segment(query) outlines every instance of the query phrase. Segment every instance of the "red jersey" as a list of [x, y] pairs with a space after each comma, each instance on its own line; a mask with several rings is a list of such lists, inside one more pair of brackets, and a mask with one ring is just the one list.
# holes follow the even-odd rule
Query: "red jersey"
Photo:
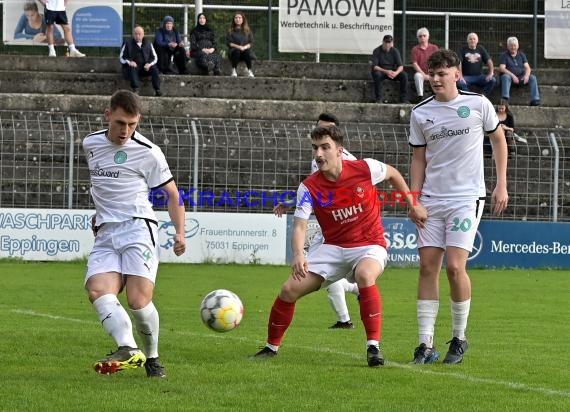
[[[330, 181], [320, 172], [313, 173], [303, 181], [299, 193], [303, 193], [302, 186], [306, 187], [307, 191], [297, 201], [297, 210], [303, 207], [303, 203], [310, 203], [322, 231], [325, 243], [343, 247], [356, 247], [376, 244], [386, 248], [386, 244], [377, 193], [375, 185], [384, 179], [386, 174], [386, 165], [373, 159], [343, 161], [342, 171], [337, 181]], [[376, 168], [375, 173], [371, 173], [370, 165]]]

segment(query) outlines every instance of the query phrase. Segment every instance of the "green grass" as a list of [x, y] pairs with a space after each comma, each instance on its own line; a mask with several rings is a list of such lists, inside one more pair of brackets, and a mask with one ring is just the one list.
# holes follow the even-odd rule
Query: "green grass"
[[[365, 336], [358, 314], [357, 302], [352, 295], [347, 296], [355, 330], [328, 330], [335, 319], [323, 291], [302, 299], [277, 359], [251, 361], [249, 357], [264, 343], [268, 313], [279, 287], [289, 274], [288, 267], [217, 265], [161, 265], [155, 301], [161, 315], [161, 356], [169, 377], [165, 380], [149, 380], [142, 370], [126, 371], [110, 376], [97, 375], [90, 367], [93, 361], [114, 349], [114, 343], [103, 331], [83, 290], [84, 263], [34, 263], [2, 261], [0, 265], [0, 303], [2, 375], [0, 387], [0, 410], [13, 411], [57, 410], [240, 411], [457, 411], [555, 411], [570, 410], [570, 370], [565, 349], [570, 339], [569, 308], [570, 274], [562, 271], [536, 270], [471, 270], [473, 293], [469, 332], [470, 348], [462, 365], [408, 365], [417, 342], [415, 302], [417, 272], [412, 269], [388, 269], [379, 282], [384, 305], [383, 346], [388, 363], [382, 368], [367, 368], [365, 357]], [[205, 293], [218, 287], [235, 291], [244, 301], [245, 317], [239, 328], [224, 335], [209, 331], [200, 321], [198, 306]], [[441, 278], [442, 294], [435, 342], [444, 353], [450, 333], [450, 322], [447, 280]]]

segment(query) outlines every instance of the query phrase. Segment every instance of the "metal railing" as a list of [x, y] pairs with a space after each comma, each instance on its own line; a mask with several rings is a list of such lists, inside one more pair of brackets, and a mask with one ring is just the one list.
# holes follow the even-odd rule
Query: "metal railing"
[[[272, 203], [253, 208], [237, 201], [220, 201], [221, 193], [228, 193], [235, 200], [247, 192], [277, 192], [296, 191], [300, 181], [310, 173], [311, 149], [308, 136], [314, 122], [267, 120], [167, 118], [144, 117], [139, 130], [163, 149], [180, 188], [193, 197], [193, 203], [187, 209], [201, 211], [271, 213]], [[0, 111], [0, 208], [93, 208], [89, 193], [89, 174], [81, 146], [82, 139], [86, 134], [108, 127], [101, 115]], [[570, 129], [539, 130], [518, 128], [518, 133], [527, 139], [527, 143], [516, 143], [516, 155], [510, 156], [508, 168], [508, 185], [510, 205], [502, 219], [529, 221], [570, 221]], [[345, 122], [342, 127], [346, 137], [346, 147], [358, 158], [371, 157], [395, 166], [409, 181], [410, 149], [408, 143], [408, 128], [403, 125]], [[485, 157], [485, 170], [489, 195], [494, 186], [494, 163], [491, 155]], [[388, 216], [405, 216], [405, 208], [386, 206], [382, 214]], [[214, 202], [200, 202], [197, 196], [201, 193], [213, 193]], [[486, 203], [485, 217], [490, 219], [490, 202]]]

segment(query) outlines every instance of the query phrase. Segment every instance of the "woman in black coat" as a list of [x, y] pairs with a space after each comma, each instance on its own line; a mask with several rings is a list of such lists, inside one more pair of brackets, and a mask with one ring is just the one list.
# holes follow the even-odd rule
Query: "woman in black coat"
[[220, 64], [221, 60], [216, 45], [217, 45], [215, 33], [207, 24], [207, 19], [204, 13], [200, 13], [198, 16], [198, 21], [196, 26], [192, 30], [190, 35], [191, 47], [191, 55], [195, 60], [197, 66], [201, 69], [204, 74], [208, 74], [211, 69], [214, 75], [220, 75]]

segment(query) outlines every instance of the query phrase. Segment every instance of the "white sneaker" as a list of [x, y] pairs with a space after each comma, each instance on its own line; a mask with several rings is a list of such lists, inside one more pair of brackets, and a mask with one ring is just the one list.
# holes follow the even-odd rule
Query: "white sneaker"
[[248, 70], [248, 77], [253, 78], [255, 77], [252, 71], [253, 70]]
[[48, 58], [49, 57], [57, 57], [56, 52], [55, 50], [49, 50]]
[[237, 72], [235, 68], [233, 70], [232, 68], [231, 77], [237, 77]]
[[85, 57], [86, 55], [82, 53], [76, 49], [72, 51], [69, 51], [69, 57]]

